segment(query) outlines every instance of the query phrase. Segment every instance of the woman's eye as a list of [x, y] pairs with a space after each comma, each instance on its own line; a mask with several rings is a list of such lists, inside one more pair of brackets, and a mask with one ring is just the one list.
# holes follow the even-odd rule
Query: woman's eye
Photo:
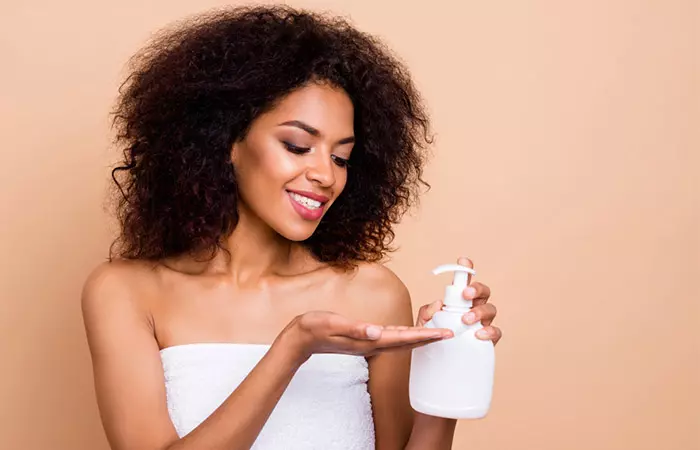
[[[286, 141], [282, 141], [282, 142], [286, 149], [292, 153], [297, 154], [303, 154], [307, 153], [312, 149], [309, 147], [304, 147], [298, 146]], [[331, 155], [331, 158], [336, 165], [343, 168], [346, 168], [350, 166], [349, 160], [335, 155]]]
[[296, 154], [302, 154], [307, 152], [310, 151], [310, 148], [297, 146], [288, 142], [284, 141], [283, 140], [283, 144], [287, 149], [289, 151]]
[[347, 168], [350, 164], [348, 159], [341, 158], [335, 155], [332, 155], [331, 157], [336, 164], [341, 167]]

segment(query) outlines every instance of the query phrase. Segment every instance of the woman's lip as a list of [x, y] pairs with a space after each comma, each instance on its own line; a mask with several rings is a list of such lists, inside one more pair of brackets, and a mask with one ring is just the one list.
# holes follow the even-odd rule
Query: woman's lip
[[295, 191], [288, 191], [288, 196], [293, 208], [303, 219], [312, 221], [316, 221], [320, 219], [323, 215], [324, 211], [324, 205], [321, 205], [319, 208], [313, 209], [308, 208], [298, 202], [292, 197], [291, 192]]
[[322, 203], [327, 203], [330, 199], [326, 196], [319, 194], [314, 193], [309, 191], [293, 190], [288, 189], [287, 191], [290, 192], [318, 201]]

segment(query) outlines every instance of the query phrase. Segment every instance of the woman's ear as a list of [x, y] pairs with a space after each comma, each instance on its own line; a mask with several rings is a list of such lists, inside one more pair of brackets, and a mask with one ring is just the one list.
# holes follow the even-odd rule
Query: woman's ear
[[234, 165], [235, 167], [236, 161], [236, 156], [238, 153], [237, 149], [238, 143], [239, 142], [237, 142], [232, 145], [230, 153], [230, 160], [233, 166]]

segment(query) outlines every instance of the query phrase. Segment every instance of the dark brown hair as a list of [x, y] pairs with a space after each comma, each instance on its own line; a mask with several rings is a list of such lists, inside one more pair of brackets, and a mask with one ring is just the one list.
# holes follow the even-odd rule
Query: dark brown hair
[[356, 144], [351, 157], [346, 188], [326, 214], [313, 235], [302, 243], [321, 261], [342, 265], [382, 259], [394, 237], [392, 227], [416, 200], [419, 186], [427, 186], [420, 177], [430, 139], [428, 118], [420, 98], [403, 64], [377, 39], [352, 27], [346, 19], [280, 6], [241, 7], [198, 15], [160, 33], [130, 61], [130, 74], [122, 87], [114, 115], [118, 143], [123, 150], [123, 159], [112, 174], [121, 195], [116, 209], [122, 230], [111, 251], [111, 256], [154, 260], [190, 252], [215, 251], [223, 238], [232, 232], [237, 222], [237, 185], [230, 158], [232, 144], [244, 137], [253, 120], [289, 93], [312, 82], [326, 82], [345, 90], [354, 105]]

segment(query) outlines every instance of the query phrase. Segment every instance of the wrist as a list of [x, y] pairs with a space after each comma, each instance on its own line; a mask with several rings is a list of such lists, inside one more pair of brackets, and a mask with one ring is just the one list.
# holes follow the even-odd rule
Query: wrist
[[280, 333], [272, 345], [272, 349], [278, 350], [287, 357], [289, 363], [295, 366], [300, 366], [309, 359], [312, 353], [305, 344], [301, 330], [298, 329], [296, 318]]

